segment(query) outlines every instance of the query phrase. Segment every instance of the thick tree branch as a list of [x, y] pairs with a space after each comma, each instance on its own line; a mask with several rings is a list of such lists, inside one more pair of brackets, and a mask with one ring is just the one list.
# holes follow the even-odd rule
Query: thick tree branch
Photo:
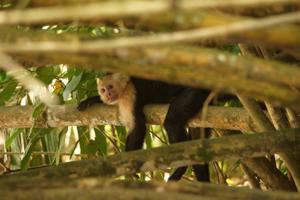
[[[148, 79], [162, 80], [168, 82], [186, 85], [194, 87], [214, 88], [234, 93], [238, 92], [244, 95], [258, 98], [264, 100], [269, 100], [273, 103], [278, 104], [282, 104], [292, 108], [297, 111], [300, 111], [299, 101], [300, 99], [300, 94], [294, 92], [288, 88], [280, 84], [267, 82], [265, 79], [277, 82], [283, 82], [295, 83], [299, 82], [298, 68], [279, 63], [274, 63], [266, 62], [252, 58], [244, 58], [218, 51], [203, 49], [198, 49], [183, 47], [171, 47], [161, 48], [150, 47], [143, 49], [126, 49], [109, 52], [92, 56], [88, 56], [76, 54], [64, 54], [60, 53], [50, 54], [13, 54], [20, 61], [26, 61], [25, 65], [37, 64], [37, 65], [65, 63], [66, 64], [105, 70], [113, 72], [120, 71], [132, 76], [136, 76]], [[176, 61], [171, 58], [178, 58]], [[258, 68], [260, 73], [256, 73]]]
[[[176, 70], [176, 67], [172, 65], [181, 65], [182, 67], [177, 69], [183, 68], [187, 71], [190, 70], [195, 72], [203, 70], [205, 71], [212, 72], [216, 71], [222, 73], [222, 78], [225, 72], [228, 77], [226, 78], [235, 77], [234, 74], [241, 77], [250, 79], [261, 79], [274, 82], [279, 84], [294, 85], [300, 88], [300, 70], [298, 67], [285, 63], [265, 60], [253, 57], [243, 57], [223, 51], [214, 49], [200, 48], [196, 48], [184, 45], [175, 45], [177, 46], [155, 47], [151, 47], [122, 49], [118, 49], [110, 51], [105, 51], [97, 55], [101, 57], [102, 62], [109, 61], [109, 59], [119, 59], [127, 61], [129, 66], [130, 64], [129, 60], [133, 60], [133, 64], [138, 64], [143, 65], [143, 63], [147, 64], [166, 65], [171, 65], [170, 67]], [[36, 53], [40, 51], [46, 53], [46, 52], [53, 53], [59, 52], [64, 53], [90, 53], [95, 55], [99, 51], [101, 50], [101, 46], [109, 45], [110, 42], [118, 42], [118, 38], [117, 40], [104, 40], [85, 42], [63, 42], [47, 41], [38, 43], [28, 41], [21, 46], [13, 43], [1, 44], [0, 49], [12, 53], [25, 52]], [[180, 71], [183, 77], [186, 74]], [[120, 66], [119, 68], [125, 68], [127, 66]], [[139, 69], [137, 65], [133, 70]], [[139, 61], [143, 57], [143, 62]], [[84, 62], [81, 64], [90, 64]], [[151, 70], [155, 72], [160, 70]], [[97, 63], [102, 64], [99, 60]], [[176, 60], [172, 59], [176, 56]]]
[[[127, 27], [131, 27], [136, 29], [149, 30], [153, 31], [154, 30], [158, 31], [163, 30], [167, 27], [172, 30], [176, 30], [202, 28], [202, 29], [217, 26], [225, 26], [239, 21], [248, 20], [252, 18], [242, 16], [230, 15], [219, 12], [207, 11], [179, 11], [177, 12], [167, 12], [162, 14], [154, 15], [148, 15], [138, 18], [132, 18], [132, 17], [123, 19]], [[210, 40], [217, 40], [217, 42], [225, 43], [234, 42], [232, 43], [240, 42], [238, 43], [260, 44], [268, 46], [283, 47], [288, 47], [297, 48], [300, 44], [300, 38], [299, 34], [300, 28], [295, 25], [284, 24], [274, 27], [266, 28], [258, 30], [250, 30], [239, 33], [226, 35], [224, 33], [222, 36], [215, 38], [210, 38]], [[107, 22], [113, 23], [114, 19]], [[279, 41], [278, 38], [283, 38]]]
[[275, 167], [267, 158], [263, 157], [258, 157], [260, 158], [244, 158], [243, 161], [246, 165], [255, 171], [263, 181], [269, 189], [276, 190], [290, 190], [297, 191], [295, 185], [291, 182], [289, 180], [285, 175], [281, 173], [282, 172]]
[[[0, 107], [0, 128], [28, 128], [33, 126], [45, 128], [50, 127], [72, 126], [75, 125], [79, 126], [84, 125], [102, 125], [107, 124], [120, 125], [117, 116], [117, 111], [116, 107], [100, 105], [92, 107], [85, 111], [80, 112], [73, 106], [68, 106], [55, 106], [49, 107], [45, 114], [34, 123], [32, 118], [33, 106], [24, 106]], [[227, 108], [210, 106], [205, 119], [202, 119], [200, 113], [190, 121], [189, 126], [192, 127], [210, 127], [226, 129], [249, 131], [256, 130], [252, 122], [244, 109], [238, 108]], [[148, 124], [162, 124], [166, 114], [168, 107], [167, 105], [148, 105], [145, 109]]]
[[[112, 50], [103, 52], [97, 55], [92, 52], [97, 52], [104, 46], [114, 42], [117, 43], [120, 39], [112, 40], [101, 40], [86, 42], [71, 41], [67, 42], [50, 41], [34, 42], [29, 40], [25, 43], [20, 44], [12, 43], [1, 44], [0, 49], [10, 52], [31, 52], [31, 54], [19, 54], [19, 58], [28, 61], [32, 60], [34, 61], [38, 60], [37, 64], [55, 64], [60, 63], [82, 65], [97, 68], [102, 67], [102, 69], [110, 71], [122, 71], [131, 75], [140, 76], [144, 78], [157, 79], [184, 84], [196, 87], [203, 87], [225, 89], [234, 92], [244, 93], [262, 99], [267, 99], [283, 103], [288, 106], [290, 105], [296, 110], [300, 110], [298, 103], [300, 98], [299, 94], [295, 93], [280, 85], [282, 84], [300, 86], [300, 72], [299, 68], [284, 63], [265, 61], [261, 59], [241, 57], [221, 51], [188, 47], [184, 45], [160, 47], [150, 47]], [[66, 52], [89, 52], [89, 55], [93, 54], [95, 57], [82, 55], [70, 54], [66, 57]], [[47, 55], [36, 53], [40, 51], [49, 52]], [[56, 54], [51, 52], [64, 52], [64, 54]], [[270, 84], [266, 81], [274, 82], [279, 85]], [[154, 64], [158, 70], [152, 70]], [[174, 61], [174, 57], [179, 58]], [[226, 79], [223, 78], [226, 73]], [[184, 74], [182, 69], [184, 66]], [[157, 52], [160, 52], [159, 56]]]
[[[290, 192], [274, 191], [271, 192], [242, 188], [229, 187], [222, 185], [203, 183], [194, 184], [194, 183], [173, 182], [165, 183], [133, 181], [114, 181], [109, 179], [99, 178], [64, 178], [63, 180], [59, 178], [41, 179], [35, 179], [19, 178], [15, 180], [0, 180], [1, 190], [1, 199], [5, 200], [16, 199], [30, 199], [34, 200], [45, 199], [59, 199], [72, 200], [76, 199], [79, 195], [81, 200], [90, 199], [120, 199], [124, 200], [129, 199], [170, 199], [174, 200], [179, 199], [183, 199], [187, 200], [192, 199], [204, 200], [209, 199], [218, 199], [229, 200], [233, 199], [240, 200], [250, 199], [261, 200], [299, 200], [300, 198], [299, 194]], [[19, 189], [16, 191], [16, 187]]]
[[[298, 67], [286, 63], [278, 62], [251, 57], [243, 57], [214, 49], [196, 48], [185, 45], [171, 45], [173, 46], [157, 47], [129, 48], [124, 48], [108, 51], [104, 51], [97, 55], [103, 60], [105, 58], [116, 58], [127, 61], [134, 60], [134, 64], [148, 64], [173, 65], [187, 65], [190, 67], [196, 67], [192, 70], [199, 68], [211, 71], [216, 71], [231, 74], [236, 73], [245, 78], [250, 78], [261, 79], [274, 82], [281, 84], [300, 86], [300, 71]], [[3, 29], [7, 34], [0, 33], [0, 38], [3, 42], [1, 43], [0, 50], [12, 53], [19, 53], [23, 52], [30, 53], [54, 53], [58, 52], [65, 53], [86, 53], [93, 55], [102, 50], [114, 48], [114, 44], [121, 47], [132, 42], [139, 42], [142, 38], [137, 37], [129, 38], [124, 38], [104, 40], [80, 41], [80, 38], [73, 35], [68, 35], [60, 37], [61, 41], [57, 41], [57, 37], [51, 34], [47, 34], [40, 32], [35, 32], [28, 34], [16, 34], [10, 29]], [[44, 65], [43, 59], [38, 60]], [[141, 63], [140, 58], [146, 59]], [[174, 56], [179, 58], [174, 61]], [[157, 55], [158, 49], [161, 55]], [[90, 63], [81, 63], [85, 65]]]
[[[269, 131], [275, 131], [275, 129], [271, 122], [267, 117], [256, 101], [252, 99], [245, 98], [241, 95], [238, 95], [239, 98], [246, 110], [248, 111], [254, 122], [256, 124], [260, 131], [264, 132]], [[287, 166], [291, 173], [297, 188], [299, 192], [300, 190], [300, 169], [299, 171], [300, 160], [297, 155], [298, 152], [294, 153], [288, 153], [284, 152], [279, 154], [285, 162], [286, 166]], [[264, 165], [259, 165], [262, 167], [267, 166], [266, 164], [262, 164]], [[243, 51], [244, 54], [247, 54], [247, 51]], [[275, 164], [275, 158], [273, 158], [274, 162], [274, 166]]]
[[[296, 190], [295, 184], [294, 186], [285, 175], [281, 173], [281, 171], [276, 168], [276, 165], [274, 165], [265, 157], [247, 157], [241, 159], [242, 164], [251, 168], [255, 173], [264, 183], [267, 187], [268, 189], [277, 190]], [[224, 136], [228, 135], [228, 133], [224, 131], [218, 129], [218, 133], [222, 136]]]
[[280, 152], [298, 152], [300, 148], [300, 129], [294, 129], [283, 132], [277, 132], [257, 134], [230, 136], [212, 139], [200, 140], [196, 140], [188, 142], [179, 143], [168, 146], [147, 150], [142, 150], [123, 153], [99, 159], [86, 160], [64, 163], [58, 166], [47, 167], [0, 177], [0, 180], [23, 176], [30, 177], [38, 176], [39, 177], [54, 177], [69, 176], [73, 174], [80, 176], [93, 176], [97, 175], [106, 176], [116, 176], [160, 169], [165, 169], [169, 167], [178, 167], [216, 160], [233, 158], [235, 159], [247, 157], [255, 157], [262, 156], [268, 153], [272, 154]]
[[[200, 8], [221, 7], [243, 7], [245, 6], [258, 7], [266, 5], [289, 4], [292, 3], [299, 3], [299, 1], [297, 0], [245, 0], [241, 1], [237, 0], [228, 0], [225, 2], [221, 0], [202, 0], [200, 4], [195, 4]], [[63, 0], [65, 1], [57, 0], [50, 0], [46, 1], [42, 0], [32, 0], [29, 2], [29, 6], [32, 7], [54, 6], [65, 5], [72, 5], [84, 3], [99, 2], [99, 3], [105, 1], [103, 0]], [[181, 5], [182, 4], [190, 4], [192, 5], [199, 2], [200, 1], [195, 0], [191, 1], [182, 1]], [[4, 2], [11, 3], [16, 3], [17, 0], [4, 0]], [[127, 0], [124, 2], [129, 2], [133, 0]], [[117, 3], [120, 1], [114, 1]]]

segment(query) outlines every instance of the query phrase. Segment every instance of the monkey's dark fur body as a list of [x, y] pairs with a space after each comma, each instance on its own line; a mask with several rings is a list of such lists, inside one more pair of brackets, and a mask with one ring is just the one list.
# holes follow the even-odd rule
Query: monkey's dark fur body
[[[133, 112], [134, 127], [130, 130], [126, 140], [126, 151], [141, 149], [143, 144], [146, 133], [146, 120], [143, 111], [143, 107], [148, 104], [165, 103], [169, 103], [170, 105], [164, 122], [164, 126], [167, 132], [170, 144], [174, 143], [186, 141], [189, 139], [186, 131], [186, 126], [189, 119], [190, 119], [201, 110], [204, 102], [209, 94], [208, 90], [192, 88], [183, 86], [165, 83], [165, 82], [149, 80], [131, 77], [130, 82], [134, 85], [133, 90], [128, 92], [134, 93]], [[209, 177], [208, 164], [203, 165], [194, 165], [193, 168], [196, 176], [199, 181], [209, 181]], [[92, 97], [80, 103], [78, 109], [83, 110], [90, 105], [96, 103], [100, 103], [101, 101], [99, 97]], [[186, 171], [187, 167], [180, 167], [170, 176], [169, 180], [179, 180]]]

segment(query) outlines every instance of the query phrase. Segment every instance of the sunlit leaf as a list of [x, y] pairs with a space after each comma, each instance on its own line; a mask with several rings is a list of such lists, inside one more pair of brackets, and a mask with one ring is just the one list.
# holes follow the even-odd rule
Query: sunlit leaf
[[153, 140], [149, 131], [149, 127], [147, 127], [147, 133], [145, 138], [145, 142], [147, 149], [150, 148], [154, 147], [153, 146], [152, 142], [153, 144]]
[[60, 131], [59, 136], [58, 149], [57, 149], [55, 157], [55, 163], [57, 166], [60, 162], [60, 159], [61, 155], [60, 155], [64, 146], [67, 130], [68, 129], [64, 128]]
[[35, 146], [39, 140], [40, 139], [40, 135], [37, 133], [34, 134], [34, 135], [29, 141], [26, 147], [24, 156], [22, 160], [21, 161], [20, 167], [22, 171], [24, 171], [28, 169], [30, 161], [31, 156]]
[[86, 153], [90, 155], [96, 155], [96, 153], [98, 150], [98, 145], [96, 141], [91, 139], [91, 141], [90, 139], [87, 145], [87, 149], [86, 147], [87, 151]]
[[104, 131], [104, 126], [99, 126], [101, 127], [98, 127], [93, 130], [95, 130], [96, 138], [95, 136], [95, 141], [97, 144], [101, 154], [103, 155], [107, 155], [107, 142], [106, 138], [103, 133]]
[[46, 109], [46, 105], [43, 103], [41, 102], [36, 105], [32, 114], [32, 118], [35, 119], [36, 119], [41, 116]]
[[79, 143], [81, 151], [81, 153], [85, 154], [88, 153], [87, 145], [89, 144], [90, 137], [89, 132], [89, 128], [87, 127], [77, 127], [78, 131], [79, 139]]
[[[56, 131], [58, 129], [53, 128], [43, 129], [43, 136], [41, 137], [42, 149], [45, 152], [56, 152], [58, 148], [57, 146], [58, 142]], [[45, 155], [45, 160], [47, 164], [52, 164], [55, 158], [55, 156], [53, 155]]]
[[2, 70], [0, 70], [0, 82], [4, 81], [6, 78], [6, 72]]
[[115, 129], [117, 133], [118, 137], [120, 141], [119, 140], [120, 145], [119, 143], [120, 149], [121, 151], [125, 151], [125, 143], [127, 132], [125, 127], [123, 126], [115, 126]]
[[78, 75], [74, 76], [68, 84], [67, 84], [63, 93], [63, 96], [64, 100], [67, 100], [70, 94], [78, 85], [79, 84], [83, 74], [82, 72]]
[[5, 143], [5, 147], [8, 148], [9, 148], [17, 137], [23, 130], [24, 129], [16, 128], [12, 130], [9, 137], [6, 139]]
[[0, 102], [4, 103], [4, 102], [9, 100], [12, 96], [14, 93], [17, 86], [17, 82], [12, 80], [6, 85], [6, 86], [0, 94]]
[[60, 69], [58, 65], [57, 66], [49, 67], [43, 67], [37, 68], [36, 72], [38, 76], [38, 78], [42, 81], [47, 85], [51, 83], [53, 79], [54, 80], [59, 75], [60, 71]]

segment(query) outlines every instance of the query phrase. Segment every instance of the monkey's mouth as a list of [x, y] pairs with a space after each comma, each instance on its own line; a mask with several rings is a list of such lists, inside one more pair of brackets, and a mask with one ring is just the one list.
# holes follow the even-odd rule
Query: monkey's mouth
[[109, 97], [107, 97], [107, 103], [111, 105], [117, 104], [118, 100], [118, 95], [113, 95]]

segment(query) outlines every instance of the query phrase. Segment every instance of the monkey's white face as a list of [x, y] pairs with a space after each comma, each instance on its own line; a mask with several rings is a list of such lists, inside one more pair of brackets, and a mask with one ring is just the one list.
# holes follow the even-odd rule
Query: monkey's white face
[[125, 88], [129, 80], [129, 77], [125, 75], [118, 73], [117, 73], [110, 75], [106, 76], [101, 80], [97, 79], [98, 85], [98, 92], [103, 102], [110, 105], [114, 105], [118, 104], [118, 100], [120, 99]]

